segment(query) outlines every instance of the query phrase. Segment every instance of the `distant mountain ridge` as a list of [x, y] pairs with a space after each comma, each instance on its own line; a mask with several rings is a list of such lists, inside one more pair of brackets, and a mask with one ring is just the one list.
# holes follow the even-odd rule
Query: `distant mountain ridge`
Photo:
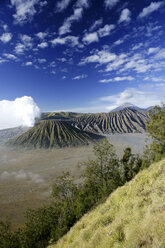
[[115, 111], [108, 113], [85, 114], [68, 112], [53, 113], [43, 113], [41, 118], [35, 126], [27, 131], [27, 132], [12, 140], [8, 144], [21, 147], [42, 148], [51, 148], [73, 146], [86, 145], [99, 139], [106, 135], [118, 133], [122, 134], [125, 133], [145, 133], [145, 123], [149, 120], [149, 116], [145, 110], [138, 109], [130, 107], [128, 108], [125, 104], [124, 109]]
[[150, 106], [146, 108], [141, 108], [131, 103], [126, 103], [122, 104], [116, 108], [111, 111], [112, 112], [123, 110], [127, 108], [132, 109], [140, 110], [147, 111], [153, 108], [153, 106]]
[[73, 125], [81, 130], [102, 134], [123, 133], [144, 133], [145, 131], [145, 124], [146, 122], [149, 118], [147, 112], [139, 109], [125, 108], [122, 110], [116, 111], [108, 113], [89, 114], [85, 114], [74, 121], [73, 120]]
[[9, 141], [8, 145], [13, 145], [18, 147], [35, 148], [42, 148], [46, 149], [51, 148], [66, 147], [84, 145], [88, 145], [88, 144], [100, 139], [103, 138], [102, 136], [80, 130], [76, 128], [69, 123], [65, 121], [49, 120], [43, 120], [30, 129], [26, 132], [18, 137]]

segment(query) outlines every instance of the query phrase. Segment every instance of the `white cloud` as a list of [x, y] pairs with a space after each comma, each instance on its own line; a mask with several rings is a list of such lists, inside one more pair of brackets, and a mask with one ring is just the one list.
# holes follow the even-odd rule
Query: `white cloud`
[[25, 63], [25, 66], [32, 66], [34, 64], [30, 61], [29, 61]]
[[49, 66], [54, 68], [55, 66], [56, 68], [56, 64], [55, 61], [52, 61]]
[[143, 18], [149, 15], [153, 12], [157, 10], [162, 6], [163, 2], [161, 1], [157, 2], [151, 2], [151, 4], [147, 7], [145, 7], [139, 15], [139, 18]]
[[[100, 38], [110, 35], [110, 33], [115, 27], [116, 26], [112, 24], [110, 25], [106, 24], [102, 29], [101, 27], [98, 31], [91, 33], [86, 33], [83, 38], [83, 42], [88, 45], [89, 44], [94, 43], [92, 42], [97, 42], [99, 41], [99, 37], [102, 37]], [[95, 25], [97, 24], [95, 23], [94, 23]]]
[[109, 79], [105, 79], [99, 81], [102, 83], [114, 82], [125, 81], [131, 81], [135, 79], [131, 76], [125, 76], [123, 77], [117, 77]]
[[114, 45], [119, 45], [123, 43], [125, 41], [122, 39], [120, 39], [116, 41], [115, 40]]
[[67, 33], [71, 32], [71, 27], [72, 23], [78, 21], [82, 18], [83, 12], [83, 8], [77, 8], [73, 10], [75, 11], [74, 12], [73, 15], [72, 15], [65, 20], [63, 24], [59, 29], [59, 35], [63, 35]]
[[123, 104], [128, 102], [132, 104], [142, 108], [146, 108], [150, 106], [159, 105], [165, 98], [165, 91], [162, 90], [162, 86], [163, 88], [165, 87], [164, 83], [160, 83], [162, 84], [158, 84], [150, 89], [149, 91], [148, 87], [146, 90], [140, 88], [127, 88], [122, 91], [119, 93], [111, 95], [104, 96], [95, 101], [90, 105], [87, 107], [79, 107], [71, 109], [67, 109], [59, 110], [57, 111], [70, 111], [77, 112], [92, 113], [97, 112], [95, 113], [101, 112], [105, 112], [110, 111], [119, 106]]
[[163, 83], [158, 85], [149, 91], [148, 89], [146, 90], [142, 90], [139, 88], [127, 88], [121, 92], [117, 94], [104, 96], [98, 99], [94, 104], [87, 107], [79, 107], [71, 109], [67, 109], [59, 110], [57, 111], [71, 111], [75, 112], [92, 113], [97, 112], [95, 113], [101, 112], [105, 112], [110, 111], [119, 106], [123, 104], [128, 102], [132, 104], [142, 108], [146, 108], [150, 106], [159, 105], [165, 98], [165, 91], [163, 91], [160, 88], [164, 87]]
[[65, 38], [61, 38], [59, 37], [54, 39], [50, 42], [54, 45], [58, 45], [57, 44], [63, 45], [66, 44], [66, 36]]
[[138, 49], [142, 47], [143, 45], [143, 43], [139, 43], [135, 45], [132, 47], [132, 49], [133, 51]]
[[24, 34], [22, 35], [21, 33], [20, 38], [20, 39], [26, 46], [30, 46], [31, 48], [33, 40], [29, 35]]
[[147, 77], [143, 79], [146, 80], [150, 80], [154, 82], [165, 82], [165, 78], [157, 77]]
[[63, 58], [59, 58], [57, 59], [61, 62], [66, 62], [68, 60], [66, 58], [62, 57]]
[[89, 7], [89, 1], [87, 0], [78, 0], [75, 5], [73, 11], [74, 11], [72, 15], [70, 17], [66, 18], [63, 24], [59, 29], [59, 35], [63, 35], [67, 33], [71, 32], [71, 27], [74, 22], [77, 22], [82, 18], [84, 9]]
[[120, 55], [115, 57], [114, 61], [113, 61], [107, 65], [105, 72], [106, 70], [106, 72], [116, 70], [120, 68], [120, 66], [124, 64], [127, 60], [127, 56], [124, 54], [120, 54]]
[[4, 43], [8, 43], [12, 38], [12, 34], [10, 33], [4, 33], [0, 36], [0, 40]]
[[7, 62], [7, 60], [0, 57], [0, 64], [2, 64], [6, 62]]
[[[132, 56], [131, 57], [129, 53], [127, 54], [121, 54], [117, 56], [115, 60], [108, 64], [105, 70], [106, 72], [111, 71], [118, 70], [118, 72], [127, 72], [130, 70], [136, 71], [138, 73], [144, 73], [150, 70], [155, 69], [159, 69], [163, 67], [163, 64], [159, 63], [159, 66], [157, 62], [156, 64], [155, 58], [159, 55], [157, 53], [153, 59], [153, 57], [149, 58], [146, 55], [146, 51], [142, 52], [144, 53], [136, 53]], [[163, 53], [160, 55], [163, 56]]]
[[129, 22], [131, 19], [130, 15], [131, 17], [131, 13], [129, 9], [126, 8], [122, 10], [119, 20], [119, 23], [125, 22]]
[[16, 54], [23, 54], [26, 49], [26, 46], [25, 45], [21, 43], [17, 43], [15, 47], [15, 49], [14, 49]]
[[15, 47], [15, 53], [18, 54], [23, 54], [25, 50], [28, 50], [32, 48], [33, 46], [33, 39], [29, 36], [25, 34], [23, 36], [21, 33], [20, 37], [20, 41], [22, 42], [18, 42]]
[[112, 24], [110, 25], [106, 24], [104, 27], [99, 29], [98, 32], [98, 33], [100, 37], [104, 37], [110, 35], [110, 33], [115, 27], [116, 26]]
[[42, 40], [48, 35], [47, 32], [40, 32], [36, 34], [37, 37]]
[[1, 115], [0, 122], [0, 129], [11, 128], [19, 126], [33, 126], [36, 118], [40, 116], [40, 110], [36, 103], [34, 101], [32, 97], [24, 96], [25, 97], [17, 98], [13, 101], [5, 100], [1, 100], [0, 103], [0, 117]]
[[120, 0], [105, 0], [105, 4], [106, 8], [112, 9]]
[[4, 30], [4, 31], [8, 31], [9, 28], [7, 24], [3, 24], [2, 27]]
[[149, 55], [152, 54], [156, 53], [161, 49], [159, 47], [155, 47], [155, 48], [152, 47], [148, 49], [148, 53]]
[[13, 179], [18, 180], [24, 180], [32, 182], [30, 183], [35, 183], [39, 184], [44, 182], [44, 181], [39, 174], [34, 173], [29, 171], [30, 172], [27, 172], [22, 169], [18, 171], [13, 171], [11, 172], [5, 171], [0, 174], [0, 179], [3, 180], [9, 180]]
[[39, 4], [40, 1], [38, 0], [10, 0], [11, 2], [12, 7], [15, 7], [16, 12], [13, 16], [15, 20], [15, 23], [20, 24], [25, 23], [23, 22], [31, 21], [33, 17], [37, 12], [35, 6], [35, 5]]
[[93, 23], [93, 24], [89, 29], [90, 32], [93, 31], [102, 25], [103, 21], [103, 19], [101, 18], [97, 20]]
[[42, 59], [38, 59], [38, 61], [40, 64], [48, 62], [47, 61], [47, 60], [43, 58]]
[[[160, 87], [164, 87], [165, 89], [165, 83], [158, 83], [160, 84], [156, 84], [156, 86]], [[165, 81], [165, 80], [164, 79], [164, 81]]]
[[81, 8], [88, 8], [89, 6], [89, 4], [90, 0], [77, 0], [76, 5], [76, 7]]
[[53, 70], [52, 69], [51, 74], [56, 74], [56, 72], [57, 71]]
[[78, 80], [87, 78], [87, 75], [85, 74], [81, 74], [83, 75], [79, 75], [72, 78], [72, 80]]
[[85, 34], [83, 38], [83, 42], [86, 44], [90, 44], [94, 42], [98, 42], [99, 40], [97, 33], [98, 32], [92, 32], [94, 33], [89, 33]]
[[94, 63], [105, 64], [111, 61], [114, 61], [116, 59], [116, 55], [113, 53], [111, 53], [107, 51], [101, 50], [102, 51], [98, 51], [94, 54], [85, 58], [83, 58], [79, 64], [82, 65], [89, 63]]
[[163, 49], [159, 49], [157, 53], [155, 54], [154, 58], [158, 60], [160, 60], [165, 59], [165, 48], [161, 48]]
[[145, 36], [150, 37], [152, 36], [154, 31], [156, 31], [154, 35], [156, 35], [156, 32], [158, 35], [158, 30], [159, 30], [163, 27], [156, 25], [156, 27], [154, 23], [148, 23], [148, 25], [146, 27], [146, 33], [144, 34]]
[[67, 36], [63, 38], [58, 37], [52, 40], [51, 41], [52, 45], [64, 45], [66, 44], [72, 47], [78, 46], [79, 44], [79, 38], [75, 36]]
[[65, 10], [72, 1], [73, 0], [60, 0], [62, 1], [58, 1], [56, 5], [56, 12], [61, 12]]
[[121, 71], [124, 70], [122, 71], [127, 71], [128, 69], [132, 69], [139, 73], [143, 73], [148, 71], [152, 66], [152, 64], [149, 64], [147, 60], [143, 59], [135, 60], [131, 58], [128, 63], [127, 62]]
[[[107, 110], [112, 110], [114, 107], [114, 106], [117, 107], [124, 103], [129, 102], [139, 107], [144, 108], [151, 106], [160, 104], [162, 99], [165, 97], [165, 93], [163, 93], [161, 94], [159, 90], [154, 89], [151, 91], [143, 91], [136, 88], [130, 88], [126, 89], [122, 92], [118, 94], [102, 97], [100, 99], [101, 102], [110, 102], [111, 104], [111, 105], [106, 107]], [[113, 108], [112, 107], [113, 104]]]
[[[105, 46], [104, 50], [99, 51], [96, 49], [92, 51], [90, 56], [84, 57], [80, 60], [79, 65], [84, 65], [90, 63], [97, 63], [96, 67], [97, 67], [101, 64], [105, 64], [105, 69], [102, 69], [98, 72], [114, 72], [117, 70], [118, 73], [128, 72], [133, 71], [140, 74], [142, 73], [146, 73], [146, 72], [150, 73], [153, 71], [161, 71], [165, 69], [165, 61], [164, 63], [165, 55], [165, 49], [160, 47], [153, 47], [147, 48], [148, 44], [139, 43], [136, 45], [134, 45], [133, 50], [130, 46], [130, 49], [126, 54], [122, 53], [117, 54], [109, 52], [109, 48]], [[133, 52], [139, 48], [141, 47], [140, 52]], [[120, 44], [120, 39], [119, 42]]]
[[40, 7], [43, 7], [47, 5], [49, 3], [46, 1], [46, 0], [39, 3]]
[[18, 59], [15, 55], [7, 53], [5, 53], [2, 55], [8, 59], [15, 60], [16, 61]]
[[47, 42], [43, 42], [39, 44], [38, 43], [38, 47], [43, 49], [47, 47], [48, 47], [48, 43]]

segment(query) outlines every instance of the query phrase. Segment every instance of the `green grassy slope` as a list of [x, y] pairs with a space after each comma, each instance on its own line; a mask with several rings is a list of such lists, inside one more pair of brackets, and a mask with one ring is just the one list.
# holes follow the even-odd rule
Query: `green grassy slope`
[[49, 148], [64, 147], [71, 146], [86, 145], [103, 137], [92, 133], [88, 133], [83, 131], [81, 131], [71, 125], [67, 122], [66, 121], [48, 120], [44, 120], [39, 123], [25, 133], [18, 137], [14, 139], [9, 141], [9, 145], [12, 145], [20, 147], [39, 148]]
[[143, 248], [164, 248], [165, 246], [165, 160], [161, 161], [161, 162], [154, 164], [148, 169], [141, 172], [130, 182], [124, 186], [119, 188], [109, 197], [105, 203], [100, 205], [94, 210], [87, 214], [55, 245], [48, 247], [51, 248]]

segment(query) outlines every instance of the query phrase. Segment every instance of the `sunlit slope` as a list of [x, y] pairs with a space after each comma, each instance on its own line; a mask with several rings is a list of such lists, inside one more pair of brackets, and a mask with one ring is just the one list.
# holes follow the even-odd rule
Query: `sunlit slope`
[[106, 134], [113, 133], [141, 133], [145, 132], [145, 123], [148, 119], [148, 115], [146, 111], [134, 109], [126, 108], [125, 109], [118, 111], [107, 113], [89, 114], [85, 114], [74, 121], [74, 125], [79, 128], [79, 129], [96, 133], [102, 133]]
[[25, 133], [15, 139], [12, 140], [8, 143], [11, 145], [23, 147], [38, 148], [47, 148], [64, 147], [69, 146], [86, 145], [103, 137], [92, 133], [88, 133], [80, 130], [74, 127], [67, 122], [66, 121], [48, 120], [44, 120], [39, 123]]
[[109, 197], [105, 203], [100, 205], [94, 210], [87, 214], [55, 245], [51, 246], [51, 248], [138, 248], [142, 247], [149, 248], [165, 248], [165, 160], [162, 161], [154, 164], [149, 168], [139, 173], [135, 178], [124, 186], [119, 188]]

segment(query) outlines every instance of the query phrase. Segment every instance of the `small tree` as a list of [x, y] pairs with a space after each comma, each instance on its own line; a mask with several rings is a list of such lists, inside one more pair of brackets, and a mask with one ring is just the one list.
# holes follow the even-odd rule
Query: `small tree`
[[54, 201], [60, 211], [59, 210], [58, 225], [58, 230], [59, 236], [60, 236], [67, 232], [70, 228], [76, 221], [77, 219], [76, 206], [76, 202], [78, 191], [78, 186], [74, 183], [73, 179], [74, 178], [70, 176], [69, 172], [64, 172], [63, 175], [57, 178], [52, 188], [52, 195], [54, 199]]
[[89, 160], [86, 164], [85, 162], [86, 167], [85, 171], [83, 175], [85, 182], [86, 186], [91, 193], [95, 196], [96, 200], [99, 198], [103, 198], [105, 197], [113, 191], [116, 187], [120, 185], [119, 163], [119, 161], [117, 158], [113, 145], [109, 143], [108, 139], [104, 139], [103, 141], [99, 143], [94, 146], [94, 153], [97, 159], [93, 160]]
[[29, 209], [26, 213], [26, 220], [25, 225], [23, 229], [23, 235], [24, 239], [22, 240], [22, 244], [21, 248], [44, 248], [48, 246], [49, 242], [50, 239], [53, 238], [53, 240], [57, 240], [59, 238], [57, 229], [58, 227], [58, 220], [60, 212], [60, 210], [58, 206], [52, 205], [47, 205], [49, 206], [44, 206], [39, 208], [35, 210], [31, 210]]
[[21, 241], [20, 243], [21, 235], [21, 231], [19, 230], [15, 232], [12, 232], [10, 222], [6, 221], [7, 222], [0, 221], [0, 247], [5, 248], [21, 248]]
[[56, 203], [57, 202], [62, 202], [66, 201], [69, 205], [72, 202], [74, 198], [77, 191], [77, 188], [73, 181], [73, 177], [70, 176], [69, 172], [63, 172], [63, 175], [57, 178], [54, 184], [53, 183], [52, 191], [52, 195]]
[[124, 183], [131, 180], [139, 171], [142, 165], [142, 159], [137, 155], [132, 154], [131, 148], [130, 147], [126, 147], [128, 148], [125, 148], [123, 156], [121, 160], [122, 172], [122, 179], [123, 183]]
[[153, 142], [152, 143], [150, 146], [151, 154], [150, 159], [152, 163], [153, 159], [154, 161], [158, 161], [159, 160], [163, 157], [165, 156], [165, 104], [161, 103], [163, 104], [160, 106], [155, 106], [153, 109], [149, 111], [149, 121], [146, 125], [146, 130], [149, 134], [152, 139]]

